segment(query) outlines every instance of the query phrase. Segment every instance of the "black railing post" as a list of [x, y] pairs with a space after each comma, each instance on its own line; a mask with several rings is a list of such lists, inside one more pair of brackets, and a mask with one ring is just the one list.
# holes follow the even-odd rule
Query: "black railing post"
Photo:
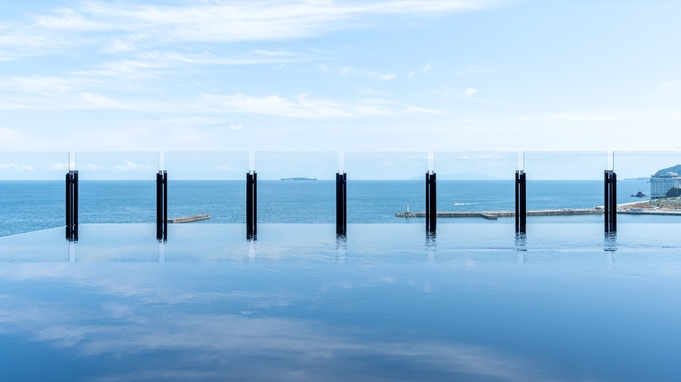
[[604, 172], [604, 230], [607, 234], [610, 230], [610, 222], [609, 218], [610, 214], [609, 212], [610, 208], [610, 178], [609, 173], [606, 169]]
[[163, 240], [166, 241], [167, 239], [167, 233], [168, 213], [168, 183], [167, 172], [163, 170]]
[[616, 194], [617, 190], [617, 177], [613, 170], [606, 170], [604, 176], [604, 226], [606, 233], [613, 233], [617, 231], [617, 198]]
[[78, 241], [78, 171], [70, 171], [66, 175], [65, 180], [66, 186], [65, 191], [65, 196], [66, 200], [65, 207], [66, 238], [70, 241]]
[[78, 171], [73, 171], [73, 196], [72, 200], [73, 210], [73, 241], [78, 241], [79, 223], [79, 209], [78, 211], [79, 205], [79, 180]]
[[346, 236], [347, 232], [347, 188], [346, 173], [341, 174], [340, 172], [336, 174], [336, 232], [337, 236]]
[[514, 185], [515, 193], [515, 215], [514, 213], [515, 221], [515, 232], [518, 233], [520, 232], [520, 219], [519, 221], [520, 213], [520, 207], [519, 203], [520, 197], [520, 192], [519, 188], [520, 180], [520, 175], [519, 171], [516, 171], [515, 176], [515, 181]]
[[255, 172], [247, 173], [246, 186], [246, 223], [247, 239], [252, 240], [257, 239], [257, 175]]
[[617, 175], [613, 170], [611, 181], [611, 232], [617, 232]]
[[162, 214], [162, 206], [161, 202], [162, 196], [162, 175], [160, 172], [156, 174], [156, 236], [157, 240], [162, 240], [162, 228], [161, 224]]
[[72, 189], [71, 174], [70, 172], [66, 174], [65, 181], [65, 218], [66, 228], [65, 233], [66, 239], [70, 240], [72, 237], [72, 228], [73, 224], [72, 217]]
[[527, 203], [526, 184], [527, 186], [526, 177], [526, 173], [522, 172], [520, 175], [521, 198], [520, 201], [520, 227], [521, 233], [526, 234], [527, 207]]
[[437, 211], [436, 196], [436, 174], [428, 172], [426, 174], [426, 201], [425, 205], [426, 213], [426, 230], [428, 234], [434, 234], [436, 231]]
[[526, 204], [526, 174], [522, 171], [516, 171], [515, 178], [515, 223], [516, 233], [521, 234], [526, 234], [526, 219], [527, 215]]

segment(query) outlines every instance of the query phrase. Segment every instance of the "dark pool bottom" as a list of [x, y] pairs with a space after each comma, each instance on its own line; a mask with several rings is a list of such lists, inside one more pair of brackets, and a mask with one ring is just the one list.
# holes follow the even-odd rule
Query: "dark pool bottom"
[[258, 241], [248, 243], [242, 225], [171, 225], [167, 244], [155, 242], [153, 225], [81, 225], [79, 244], [70, 245], [63, 238], [63, 228], [0, 238], [0, 367], [4, 380], [123, 380], [384, 381], [388, 380], [453, 381], [681, 381], [681, 241], [678, 224], [622, 224], [617, 237], [605, 237], [599, 224], [549, 224], [531, 227], [526, 240], [516, 240], [512, 224], [440, 225], [436, 239], [427, 238], [420, 225], [350, 225], [347, 241], [337, 241], [331, 225], [260, 225]]

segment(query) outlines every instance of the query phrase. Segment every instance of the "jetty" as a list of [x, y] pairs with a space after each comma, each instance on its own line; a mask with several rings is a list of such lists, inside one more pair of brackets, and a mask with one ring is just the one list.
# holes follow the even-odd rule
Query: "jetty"
[[[491, 211], [469, 212], [439, 211], [436, 214], [437, 218], [483, 218], [489, 220], [496, 220], [500, 217], [515, 217], [515, 211]], [[593, 208], [587, 208], [585, 209], [569, 209], [543, 210], [527, 211], [527, 216], [555, 216], [578, 215], [594, 215], [603, 214], [603, 209]], [[426, 214], [425, 212], [402, 212], [394, 214], [396, 217], [405, 218], [425, 218]]]
[[205, 214], [203, 215], [186, 216], [184, 217], [172, 218], [168, 219], [168, 223], [178, 224], [181, 223], [188, 223], [193, 222], [210, 219], [212, 217], [209, 215]]

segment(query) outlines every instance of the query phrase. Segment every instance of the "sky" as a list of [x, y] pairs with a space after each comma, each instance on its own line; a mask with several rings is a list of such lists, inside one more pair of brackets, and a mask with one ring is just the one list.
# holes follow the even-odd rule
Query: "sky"
[[[0, 151], [55, 151], [76, 153], [86, 151], [387, 151], [432, 152], [613, 151], [681, 151], [681, 22], [681, 1], [423, 0], [335, 1], [208, 1], [40, 1], [3, 3], [0, 19]], [[23, 164], [5, 161], [6, 166]]]

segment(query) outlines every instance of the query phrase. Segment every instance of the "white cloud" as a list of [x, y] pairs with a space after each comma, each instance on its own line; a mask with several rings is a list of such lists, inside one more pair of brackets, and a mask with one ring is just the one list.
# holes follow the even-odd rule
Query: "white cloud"
[[313, 55], [293, 52], [279, 51], [254, 50], [245, 53], [222, 56], [207, 53], [195, 54], [189, 54], [170, 51], [157, 51], [138, 54], [131, 58], [102, 63], [90, 69], [77, 73], [83, 75], [93, 75], [138, 78], [150, 78], [155, 77], [164, 70], [192, 65], [228, 65], [232, 66], [249, 65], [283, 64], [316, 60], [320, 57]]
[[428, 63], [422, 68], [422, 72], [425, 74], [428, 74], [430, 72], [432, 65], [432, 63]]
[[321, 65], [321, 70], [326, 73], [331, 73], [343, 76], [346, 75], [361, 75], [384, 81], [392, 80], [398, 77], [398, 74], [391, 72], [377, 72], [366, 69], [356, 69], [352, 67], [343, 67], [336, 69], [332, 69], [325, 65]]
[[93, 82], [82, 78], [69, 78], [49, 77], [36, 75], [34, 76], [19, 76], [6, 78], [0, 81], [0, 87], [28, 93], [43, 94], [66, 93], [80, 88]]
[[137, 34], [144, 33], [146, 38], [162, 41], [216, 41], [227, 42], [257, 40], [278, 40], [314, 36], [328, 31], [355, 25], [350, 21], [384, 15], [439, 14], [484, 9], [497, 5], [498, 1], [444, 0], [405, 1], [400, 0], [365, 2], [296, 1], [271, 0], [267, 1], [235, 1], [227, 3], [204, 2], [189, 6], [168, 6], [140, 5], [128, 3], [87, 2], [77, 9], [59, 9], [49, 15], [36, 15], [34, 25], [49, 30], [57, 31], [116, 32], [123, 34]]
[[35, 168], [35, 166], [28, 165], [26, 164], [4, 163], [0, 163], [0, 170], [22, 171], [33, 171]]
[[13, 139], [21, 137], [21, 135], [13, 130], [7, 128], [1, 127], [0, 128], [0, 139], [6, 140]]
[[441, 95], [445, 97], [469, 98], [470, 98], [480, 90], [471, 87], [464, 90], [463, 91], [455, 89], [451, 89], [439, 90], [433, 91], [433, 93]]
[[404, 112], [409, 113], [421, 113], [428, 114], [445, 115], [445, 113], [435, 110], [419, 107], [411, 105], [408, 105], [408, 106], [404, 108]]
[[[69, 168], [69, 164], [65, 163], [55, 163], [46, 166], [46, 169], [51, 170], [67, 171], [71, 168]], [[72, 168], [75, 168], [75, 164], [76, 163], [72, 162]]]
[[681, 81], [671, 81], [669, 82], [665, 82], [660, 85], [660, 88], [665, 89], [681, 89]]
[[213, 109], [218, 108], [228, 112], [262, 114], [295, 118], [317, 119], [349, 116], [348, 112], [344, 110], [342, 105], [335, 101], [322, 99], [316, 100], [309, 100], [306, 93], [298, 96], [293, 100], [275, 95], [263, 97], [258, 97], [241, 94], [226, 96], [203, 94], [202, 96], [207, 105]]
[[130, 161], [126, 161], [125, 165], [119, 166], [115, 166], [113, 167], [115, 171], [123, 172], [138, 171], [150, 171], [154, 172], [158, 169], [149, 165], [143, 164], [136, 164]]
[[474, 95], [474, 94], [478, 92], [478, 89], [473, 88], [469, 88], [463, 91], [464, 95], [469, 98]]

